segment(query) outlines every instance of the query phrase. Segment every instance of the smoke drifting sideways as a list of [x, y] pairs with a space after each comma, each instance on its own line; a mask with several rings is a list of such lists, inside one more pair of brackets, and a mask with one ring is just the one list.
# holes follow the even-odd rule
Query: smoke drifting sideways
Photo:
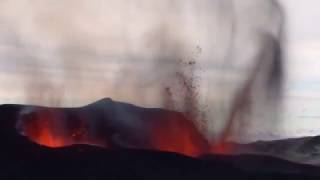
[[172, 0], [153, 1], [141, 0], [133, 2], [126, 0], [110, 0], [102, 2], [97, 0], [83, 1], [68, 0], [61, 3], [51, 0], [33, 2], [12, 0], [1, 2], [0, 24], [4, 27], [1, 31], [1, 76], [16, 101], [31, 104], [54, 106], [74, 106], [86, 104], [102, 97], [106, 97], [147, 107], [159, 107], [182, 112], [198, 126], [206, 137], [216, 144], [232, 139], [237, 140], [248, 137], [252, 132], [261, 132], [275, 131], [281, 127], [281, 94], [284, 81], [283, 60], [281, 52], [284, 17], [280, 5], [274, 0], [245, 0], [241, 1], [229, 0], [203, 0], [197, 1], [187, 0]]

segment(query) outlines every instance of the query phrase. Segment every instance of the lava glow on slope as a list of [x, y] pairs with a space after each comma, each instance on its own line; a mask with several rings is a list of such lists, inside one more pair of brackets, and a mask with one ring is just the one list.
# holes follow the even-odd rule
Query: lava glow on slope
[[86, 124], [84, 124], [84, 121], [72, 121], [72, 127], [66, 123], [62, 123], [64, 118], [64, 114], [60, 111], [53, 109], [48, 108], [44, 108], [34, 113], [34, 112], [29, 114], [23, 115], [19, 121], [17, 125], [18, 130], [24, 135], [26, 136], [34, 142], [41, 145], [53, 148], [63, 147], [64, 146], [68, 146], [74, 144], [97, 144], [96, 140], [91, 140], [91, 143], [90, 143], [90, 139], [87, 134]]
[[53, 119], [48, 115], [52, 113], [43, 111], [38, 114], [39, 116], [39, 120], [36, 120], [34, 116], [30, 115], [25, 118], [29, 118], [24, 120], [28, 123], [24, 123], [20, 130], [28, 137], [33, 141], [39, 144], [49, 147], [61, 147], [67, 145], [64, 137], [62, 137], [57, 133], [53, 127], [55, 126], [54, 119]]
[[222, 143], [220, 143], [210, 147], [208, 142], [198, 130], [193, 123], [185, 118], [181, 118], [175, 116], [164, 119], [153, 121], [149, 121], [153, 123], [147, 125], [150, 131], [137, 138], [133, 138], [134, 134], [133, 135], [126, 131], [120, 134], [113, 129], [107, 127], [103, 130], [112, 132], [106, 136], [96, 132], [93, 132], [88, 122], [95, 122], [92, 120], [88, 120], [74, 116], [70, 116], [61, 110], [46, 108], [41, 109], [21, 116], [21, 117], [18, 129], [33, 142], [45, 146], [53, 148], [68, 146], [74, 144], [85, 144], [96, 145], [108, 148], [125, 148], [146, 149], [173, 152], [195, 157], [205, 154], [212, 153], [226, 154], [232, 152], [231, 147]]

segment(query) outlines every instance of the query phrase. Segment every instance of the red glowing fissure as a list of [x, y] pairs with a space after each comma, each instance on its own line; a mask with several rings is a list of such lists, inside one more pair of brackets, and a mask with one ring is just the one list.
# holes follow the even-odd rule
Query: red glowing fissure
[[[232, 153], [232, 147], [228, 144], [224, 142], [215, 143], [214, 145], [210, 145], [203, 136], [197, 129], [193, 123], [185, 119], [164, 119], [160, 121], [153, 121], [152, 128], [147, 138], [148, 146], [142, 146], [137, 148], [174, 152], [195, 157], [205, 154], [211, 153], [218, 154], [228, 154]], [[107, 147], [107, 145], [100, 142], [103, 142], [96, 137], [90, 137], [85, 121], [80, 121], [77, 126], [71, 128], [67, 128], [61, 125], [62, 120], [61, 115], [53, 110], [45, 110], [42, 112], [37, 113], [37, 116], [29, 117], [27, 120], [21, 119], [26, 122], [23, 125], [23, 130], [25, 135], [34, 142], [47, 147], [55, 148], [62, 147], [74, 144], [92, 144]], [[112, 146], [108, 146], [108, 148], [112, 148]]]

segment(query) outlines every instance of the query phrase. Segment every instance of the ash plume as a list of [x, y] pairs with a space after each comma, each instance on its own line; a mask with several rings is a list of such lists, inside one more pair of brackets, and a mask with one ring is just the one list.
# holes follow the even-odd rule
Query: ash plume
[[[8, 40], [0, 42], [7, 46], [2, 52], [1, 62], [6, 65], [6, 69], [19, 80], [13, 82], [12, 89], [23, 94], [18, 96], [17, 102], [55, 106], [75, 106], [87, 104], [101, 98], [106, 97], [147, 107], [161, 107], [182, 112], [200, 128], [204, 135], [216, 143], [239, 138], [257, 130], [270, 131], [281, 128], [281, 110], [282, 88], [284, 81], [282, 50], [282, 35], [284, 20], [282, 9], [276, 0], [244, 0], [240, 1], [230, 0], [170, 1], [172, 0], [153, 1], [141, 0], [133, 2], [126, 0], [110, 0], [102, 2], [96, 0], [86, 1], [78, 1], [68, 0], [61, 3], [49, 0], [33, 2], [13, 0], [1, 2], [0, 23], [6, 27], [1, 36]], [[15, 3], [20, 5], [15, 8]]]
[[[245, 7], [247, 2], [243, 2], [244, 6], [233, 1], [229, 1], [225, 3], [217, 3], [218, 7], [226, 11], [227, 17], [218, 17], [228, 22], [224, 30], [228, 32], [225, 38], [226, 42], [221, 42], [222, 46], [213, 46], [223, 52], [220, 60], [214, 54], [208, 61], [222, 61], [215, 68], [222, 71], [226, 70], [226, 72], [222, 72], [220, 76], [222, 83], [228, 83], [225, 77], [229, 70], [236, 69], [234, 65], [242, 61], [246, 63], [243, 68], [242, 76], [244, 76], [233, 90], [226, 94], [215, 91], [209, 93], [221, 94], [221, 96], [226, 96], [222, 104], [216, 101], [201, 101], [200, 86], [202, 69], [198, 64], [204, 62], [198, 62], [202, 47], [194, 46], [196, 53], [192, 52], [189, 47], [183, 44], [173, 36], [170, 35], [169, 27], [163, 24], [151, 41], [156, 42], [158, 46], [155, 49], [156, 63], [151, 72], [159, 75], [160, 79], [155, 80], [161, 83], [163, 91], [164, 108], [168, 108], [184, 112], [187, 117], [195, 122], [205, 135], [208, 133], [208, 126], [215, 126], [215, 123], [224, 122], [219, 133], [213, 137], [213, 142], [218, 144], [235, 138], [240, 137], [253, 127], [257, 129], [255, 121], [263, 121], [261, 125], [266, 125], [275, 130], [281, 130], [281, 125], [282, 89], [284, 82], [284, 64], [282, 54], [282, 48], [284, 16], [280, 6], [276, 1], [262, 2], [257, 2], [255, 8], [260, 8], [265, 9], [260, 16], [254, 17], [252, 22], [248, 22], [245, 15], [239, 9]], [[223, 105], [226, 112], [223, 119], [215, 114], [210, 114], [210, 110], [218, 107]], [[267, 24], [260, 24], [259, 20]]]

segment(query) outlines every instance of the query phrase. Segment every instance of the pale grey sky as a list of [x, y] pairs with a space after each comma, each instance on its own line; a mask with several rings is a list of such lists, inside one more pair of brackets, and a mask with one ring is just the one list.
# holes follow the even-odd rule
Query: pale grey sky
[[315, 0], [307, 0], [303, 1], [297, 0], [280, 0], [287, 14], [287, 65], [288, 76], [287, 91], [287, 108], [284, 118], [292, 128], [288, 128], [288, 134], [293, 134], [298, 136], [303, 135], [320, 135], [320, 54], [320, 25], [316, 22], [320, 18], [319, 1]]

